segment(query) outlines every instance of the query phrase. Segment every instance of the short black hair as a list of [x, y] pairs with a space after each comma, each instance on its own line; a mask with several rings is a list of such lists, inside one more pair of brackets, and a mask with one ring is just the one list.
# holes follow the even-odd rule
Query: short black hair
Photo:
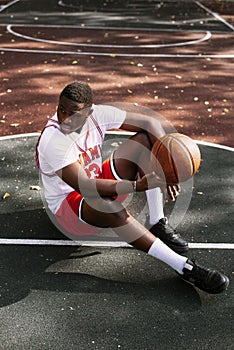
[[84, 103], [90, 106], [93, 102], [93, 94], [92, 90], [88, 84], [84, 82], [80, 81], [74, 81], [66, 86], [62, 91], [60, 95], [60, 100], [62, 96], [68, 97], [67, 98], [79, 103]]

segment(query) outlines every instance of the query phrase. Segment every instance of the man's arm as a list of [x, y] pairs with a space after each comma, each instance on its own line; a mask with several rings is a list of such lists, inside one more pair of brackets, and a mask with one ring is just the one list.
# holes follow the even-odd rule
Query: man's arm
[[146, 175], [141, 179], [136, 182], [127, 180], [96, 179], [89, 179], [85, 171], [82, 167], [77, 161], [71, 164], [56, 172], [58, 176], [70, 186], [80, 193], [85, 197], [109, 196], [113, 196], [121, 194], [132, 193], [136, 191], [139, 192], [147, 190], [147, 189], [157, 187], [165, 185], [160, 179], [156, 177], [154, 173]]
[[156, 140], [160, 138], [165, 135], [165, 131], [160, 121], [155, 119], [152, 117], [132, 112], [126, 112], [126, 117], [123, 123], [120, 128], [125, 130], [134, 132], [138, 132], [143, 130], [147, 132], [151, 141], [152, 145], [156, 142]]

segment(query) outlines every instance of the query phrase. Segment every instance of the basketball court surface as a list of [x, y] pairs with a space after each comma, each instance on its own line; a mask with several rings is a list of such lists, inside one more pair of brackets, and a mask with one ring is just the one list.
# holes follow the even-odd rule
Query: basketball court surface
[[[233, 2], [223, 3], [229, 10], [219, 14], [223, 7], [214, 8], [214, 2], [184, 1], [106, 1], [81, 1], [69, 0], [23, 1], [0, 1], [0, 47], [2, 70], [0, 160], [0, 221], [0, 241], [1, 263], [0, 286], [0, 350], [34, 349], [161, 350], [233, 349], [234, 318], [233, 267], [233, 175], [234, 171], [232, 118], [233, 114]], [[171, 221], [189, 242], [190, 249], [187, 255], [203, 264], [224, 271], [230, 279], [229, 289], [220, 295], [208, 295], [181, 281], [172, 270], [160, 262], [128, 246], [117, 238], [110, 229], [97, 236], [74, 241], [62, 234], [50, 221], [41, 198], [40, 183], [34, 160], [35, 144], [46, 117], [56, 105], [56, 98], [64, 84], [74, 76], [74, 67], [79, 70], [82, 65], [83, 69], [76, 76], [88, 77], [97, 91], [97, 102], [101, 103], [104, 97], [113, 103], [121, 100], [122, 106], [140, 108], [136, 103], [153, 108], [158, 91], [153, 97], [144, 93], [142, 79], [152, 84], [156, 77], [146, 72], [149, 67], [154, 73], [158, 71], [158, 82], [168, 93], [168, 99], [174, 97], [171, 107], [175, 112], [172, 117], [166, 99], [163, 99], [162, 112], [179, 130], [196, 139], [202, 153], [202, 163], [192, 185], [182, 184], [181, 200], [186, 202], [190, 194], [188, 209], [183, 212], [178, 211], [177, 202], [164, 208]], [[144, 195], [136, 195], [129, 205], [129, 210], [144, 223], [146, 208]], [[128, 134], [107, 133], [105, 144], [105, 155], [109, 154]], [[174, 104], [177, 90], [169, 87], [172, 73], [178, 83], [177, 88], [185, 87], [183, 108]], [[167, 62], [168, 72], [161, 81], [160, 65]], [[103, 75], [115, 70], [114, 85]], [[196, 86], [188, 81], [194, 69]], [[118, 95], [116, 91], [120, 76], [122, 85]], [[191, 114], [182, 113], [191, 105]], [[39, 111], [41, 115], [37, 118], [30, 116]], [[38, 64], [45, 61], [43, 72]]]

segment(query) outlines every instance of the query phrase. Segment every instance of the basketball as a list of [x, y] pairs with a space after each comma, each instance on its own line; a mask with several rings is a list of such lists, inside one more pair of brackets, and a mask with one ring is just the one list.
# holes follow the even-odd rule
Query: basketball
[[175, 184], [186, 181], [192, 177], [196, 173], [200, 166], [201, 156], [199, 148], [195, 142], [189, 137], [183, 134], [179, 133], [173, 133], [164, 135], [161, 139], [157, 140], [153, 146], [151, 153], [153, 157], [151, 157], [153, 169], [158, 176], [166, 181], [167, 184]]

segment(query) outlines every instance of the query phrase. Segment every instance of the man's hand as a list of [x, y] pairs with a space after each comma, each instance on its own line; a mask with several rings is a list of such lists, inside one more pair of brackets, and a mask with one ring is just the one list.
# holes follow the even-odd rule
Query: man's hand
[[[179, 194], [181, 190], [180, 186], [179, 184], [173, 185], [171, 185], [167, 184], [167, 194], [173, 202]], [[168, 202], [168, 197], [164, 195], [165, 201]]]
[[143, 191], [157, 187], [160, 187], [162, 192], [164, 195], [165, 201], [168, 201], [169, 196], [170, 200], [175, 201], [176, 198], [179, 194], [181, 189], [179, 184], [166, 184], [165, 181], [156, 175], [154, 171], [152, 173], [144, 175], [141, 180], [137, 181], [137, 188], [136, 186], [137, 191]]
[[[141, 179], [137, 181], [137, 183], [136, 188], [137, 192], [145, 191], [145, 190], [157, 187], [161, 187], [163, 184], [162, 180], [154, 173], [156, 172], [152, 172], [152, 173], [144, 175]], [[164, 185], [165, 187], [165, 182]]]

